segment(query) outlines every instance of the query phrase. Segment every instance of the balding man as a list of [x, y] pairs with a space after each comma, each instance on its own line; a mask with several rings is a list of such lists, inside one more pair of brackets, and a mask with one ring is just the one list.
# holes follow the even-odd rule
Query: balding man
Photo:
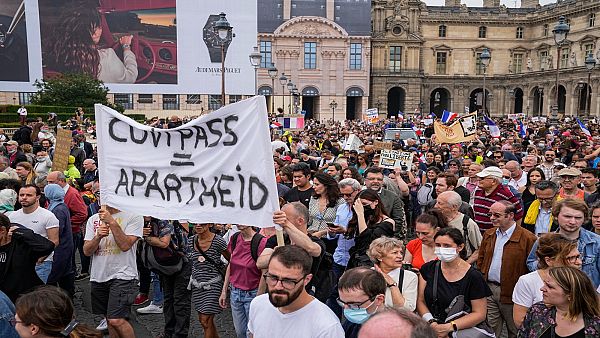
[[478, 186], [479, 177], [475, 176], [485, 168], [480, 164], [474, 163], [470, 165], [467, 173], [464, 173], [466, 176], [460, 178], [457, 184], [466, 188], [472, 194]]
[[501, 184], [503, 176], [502, 170], [497, 167], [492, 166], [484, 169], [476, 175], [480, 178], [478, 188], [474, 191], [473, 206], [475, 216], [475, 220], [482, 232], [493, 227], [490, 217], [490, 207], [495, 202], [503, 200], [508, 201], [515, 206], [515, 219], [519, 224], [523, 216], [523, 207], [521, 201], [506, 187]]
[[76, 276], [77, 281], [89, 277], [89, 265], [90, 259], [83, 254], [83, 235], [81, 230], [88, 218], [88, 209], [80, 193], [66, 182], [66, 177], [63, 172], [54, 171], [49, 173], [46, 179], [49, 184], [57, 184], [63, 188], [65, 192], [64, 202], [67, 206], [70, 212], [71, 227], [75, 249], [73, 252], [72, 265], [74, 269], [76, 269], [75, 260], [75, 251], [79, 249], [82, 267], [80, 274]]
[[523, 171], [527, 172], [528, 173], [529, 171], [537, 166], [538, 159], [537, 158], [535, 155], [528, 155], [524, 157], [522, 161], [522, 165]]
[[415, 314], [406, 310], [394, 308], [387, 308], [386, 310], [376, 313], [363, 324], [359, 332], [358, 338], [437, 338], [435, 332], [427, 322]]
[[505, 167], [510, 173], [511, 178], [507, 184], [518, 190], [526, 185], [527, 181], [527, 172], [523, 171], [520, 165], [517, 161], [512, 160], [506, 163]]
[[94, 159], [87, 159], [83, 161], [83, 165], [84, 171], [81, 178], [77, 180], [79, 185], [85, 190], [91, 190], [92, 184], [93, 181], [98, 180], [98, 169], [96, 163]]

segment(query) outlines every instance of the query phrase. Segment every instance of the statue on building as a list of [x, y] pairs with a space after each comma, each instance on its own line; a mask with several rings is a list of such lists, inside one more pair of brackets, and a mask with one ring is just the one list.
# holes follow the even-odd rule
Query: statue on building
[[513, 68], [512, 59], [509, 59], [508, 68], [508, 73], [511, 74], [513, 73]]
[[569, 62], [571, 67], [576, 67], [577, 65], [576, 55], [575, 51], [572, 51], [570, 55]]
[[527, 58], [527, 61], [526, 66], [528, 71], [531, 72], [533, 69], [532, 60], [529, 56], [529, 58]]
[[596, 59], [599, 60], [600, 60], [600, 48], [599, 48], [596, 53]]
[[547, 60], [547, 69], [553, 69], [553, 57], [552, 55], [548, 55]]

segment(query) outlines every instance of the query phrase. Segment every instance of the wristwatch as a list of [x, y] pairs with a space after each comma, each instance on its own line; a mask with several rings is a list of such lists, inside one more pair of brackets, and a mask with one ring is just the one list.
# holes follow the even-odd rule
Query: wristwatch
[[[211, 63], [221, 63], [221, 44], [223, 43], [219, 37], [218, 33], [214, 29], [214, 24], [220, 19], [220, 15], [210, 15], [203, 29], [203, 39], [207, 47], [209, 54]], [[224, 42], [224, 52], [226, 53], [229, 46], [232, 40], [231, 31], [227, 38]]]
[[432, 318], [428, 320], [428, 324], [437, 323], [437, 320], [434, 318]]
[[387, 285], [388, 288], [395, 287], [399, 286], [398, 285], [395, 281], [394, 283], [388, 284]]
[[456, 323], [454, 322], [456, 321], [451, 321], [450, 323], [452, 326], [454, 332], [457, 332], [458, 331], [458, 327]]

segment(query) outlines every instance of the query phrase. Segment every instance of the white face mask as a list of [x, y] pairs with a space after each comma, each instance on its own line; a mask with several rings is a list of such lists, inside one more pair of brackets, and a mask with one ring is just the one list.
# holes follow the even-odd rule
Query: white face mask
[[457, 258], [458, 254], [456, 248], [435, 247], [434, 252], [440, 261], [445, 262], [450, 262]]

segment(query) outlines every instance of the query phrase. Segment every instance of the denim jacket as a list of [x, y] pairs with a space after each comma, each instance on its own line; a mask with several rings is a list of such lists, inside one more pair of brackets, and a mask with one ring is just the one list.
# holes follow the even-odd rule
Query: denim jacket
[[18, 338], [19, 336], [14, 328], [10, 322], [10, 320], [14, 318], [16, 312], [13, 304], [7, 295], [0, 290], [0, 337], [5, 338]]
[[[521, 327], [518, 332], [517, 338], [539, 338], [552, 327], [556, 325], [556, 309], [553, 307], [547, 307], [542, 301], [533, 305], [528, 311]], [[584, 316], [584, 330], [585, 338], [596, 338], [600, 336], [600, 317], [592, 317]]]
[[[600, 284], [600, 236], [581, 227], [578, 242], [578, 249], [582, 257], [582, 266], [581, 270], [591, 279], [596, 289]], [[530, 271], [534, 271], [537, 270], [537, 259], [535, 252], [537, 249], [538, 242], [536, 241], [527, 259], [527, 265]]]

